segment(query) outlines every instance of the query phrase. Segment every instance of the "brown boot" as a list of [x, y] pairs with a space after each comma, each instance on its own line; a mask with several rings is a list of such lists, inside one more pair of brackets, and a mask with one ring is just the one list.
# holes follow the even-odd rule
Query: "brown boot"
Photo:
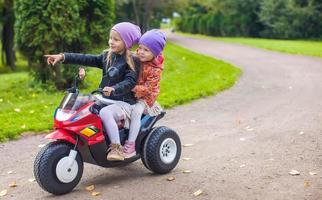
[[122, 161], [124, 160], [123, 149], [122, 145], [118, 144], [111, 144], [109, 150], [110, 150], [107, 155], [107, 160], [110, 161]]

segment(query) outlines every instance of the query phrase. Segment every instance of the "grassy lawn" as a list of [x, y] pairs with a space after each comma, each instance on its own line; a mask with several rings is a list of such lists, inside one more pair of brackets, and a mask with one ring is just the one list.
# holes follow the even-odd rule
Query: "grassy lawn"
[[179, 33], [178, 34], [180, 35], [192, 37], [197, 38], [207, 39], [226, 42], [237, 43], [265, 49], [287, 53], [292, 54], [306, 55], [311, 56], [322, 57], [322, 41], [289, 40], [264, 39], [256, 38], [249, 38], [227, 37], [214, 37], [197, 34]]
[[[17, 71], [23, 71], [27, 70], [27, 62], [20, 53], [16, 53], [16, 60], [17, 58], [15, 65], [16, 63]], [[12, 71], [3, 65], [5, 64], [3, 62], [2, 64], [3, 57], [2, 59], [2, 55], [0, 52], [0, 73], [8, 73]], [[0, 43], [0, 45], [0, 50], [2, 47]]]
[[[170, 43], [168, 43], [165, 52], [165, 67], [161, 84], [161, 93], [158, 100], [165, 108], [168, 108], [185, 103], [198, 98], [215, 94], [233, 85], [241, 72], [239, 69], [221, 61], [209, 57], [194, 53], [188, 50]], [[19, 73], [4, 74], [0, 75], [1, 82], [0, 89], [0, 141], [4, 141], [17, 138], [21, 133], [26, 132], [33, 131], [37, 132], [51, 130], [53, 122], [53, 114], [64, 94], [63, 92], [50, 92], [35, 88], [28, 87], [29, 78], [27, 72], [17, 72]], [[88, 92], [95, 89], [98, 85], [101, 77], [101, 72], [99, 69], [91, 68], [87, 70], [87, 76], [85, 80], [88, 86], [83, 92]]]

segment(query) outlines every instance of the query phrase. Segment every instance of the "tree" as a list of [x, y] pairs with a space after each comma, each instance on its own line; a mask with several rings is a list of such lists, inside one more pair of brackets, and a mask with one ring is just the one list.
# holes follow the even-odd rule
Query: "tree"
[[174, 1], [168, 0], [122, 0], [117, 2], [116, 7], [116, 17], [118, 22], [123, 21], [129, 21], [134, 23], [140, 26], [142, 33], [152, 28], [159, 28], [162, 17], [167, 17], [165, 16], [171, 17], [173, 11], [175, 10], [178, 0]]
[[14, 71], [16, 69], [15, 65], [15, 61], [14, 40], [14, 20], [15, 20], [13, 7], [13, 0], [5, 0], [1, 2], [1, 4], [0, 8], [2, 9], [1, 13], [2, 19], [2, 25], [1, 38], [2, 48], [1, 53], [5, 63], [8, 66]]
[[296, 38], [316, 38], [321, 37], [322, 29], [322, 21], [321, 23], [322, 16], [321, 12], [322, 4], [320, 0], [266, 0], [261, 3], [261, 9], [259, 13], [259, 17], [261, 21], [264, 25], [264, 29], [261, 34], [265, 37], [283, 38], [287, 39]]
[[62, 71], [59, 66], [51, 67], [47, 67], [43, 57], [44, 54], [54, 53], [66, 51], [70, 51], [77, 52], [84, 51], [95, 45], [99, 45], [102, 42], [106, 42], [108, 30], [114, 19], [114, 0], [64, 0], [66, 1], [53, 0], [49, 1], [45, 0], [32, 1], [26, 0], [17, 0], [16, 7], [17, 16], [16, 25], [17, 34], [16, 41], [18, 46], [21, 51], [33, 65], [33, 74], [36, 80], [46, 84], [49, 81], [53, 81], [58, 89], [66, 88], [66, 84], [70, 83], [76, 69], [69, 67], [64, 67]]

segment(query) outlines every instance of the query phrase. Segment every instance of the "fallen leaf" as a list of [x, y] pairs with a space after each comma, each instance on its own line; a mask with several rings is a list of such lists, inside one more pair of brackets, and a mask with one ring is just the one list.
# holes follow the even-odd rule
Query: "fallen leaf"
[[1, 197], [6, 195], [7, 194], [7, 190], [5, 189], [6, 190], [2, 190], [0, 193], [0, 195]]
[[192, 173], [192, 171], [190, 170], [184, 170], [183, 173]]
[[39, 148], [41, 148], [45, 146], [47, 144], [42, 144], [38, 145]]
[[186, 157], [188, 158], [183, 158], [183, 160], [188, 161], [193, 159], [191, 158]]
[[247, 139], [243, 138], [240, 138], [240, 141], [245, 141]]
[[183, 147], [188, 147], [193, 146], [193, 144], [183, 144]]
[[93, 185], [89, 185], [91, 186], [87, 186], [86, 189], [86, 190], [90, 192], [94, 190], [95, 188], [95, 186]]
[[318, 174], [315, 172], [309, 172], [309, 173], [311, 176], [316, 175]]
[[198, 196], [202, 194], [204, 192], [200, 189], [196, 191], [192, 194], [195, 196]]
[[304, 187], [310, 187], [311, 185], [309, 181], [304, 181]]
[[31, 178], [27, 180], [30, 182], [35, 182], [35, 178]]
[[238, 126], [239, 125], [241, 124], [241, 120], [239, 118], [237, 121]]
[[8, 171], [7, 174], [12, 174], [14, 172], [12, 171]]
[[30, 110], [29, 113], [32, 114], [35, 112], [34, 110]]
[[102, 194], [99, 192], [92, 192], [91, 195], [94, 196], [98, 196]]
[[23, 129], [27, 128], [26, 127], [26, 125], [24, 124], [20, 127]]
[[17, 187], [18, 186], [14, 180], [13, 182], [9, 184], [9, 187]]
[[288, 173], [293, 176], [298, 175], [300, 175], [300, 172], [296, 170], [293, 169]]
[[21, 109], [19, 108], [15, 108], [14, 111], [17, 112], [21, 112]]
[[175, 180], [175, 177], [172, 176], [167, 178], [168, 181], [172, 181]]

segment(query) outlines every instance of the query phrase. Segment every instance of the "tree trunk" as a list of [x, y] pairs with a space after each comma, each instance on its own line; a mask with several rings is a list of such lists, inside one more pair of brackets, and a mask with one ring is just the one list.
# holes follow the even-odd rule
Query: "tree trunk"
[[140, 17], [138, 9], [138, 6], [136, 5], [137, 1], [135, 0], [130, 1], [132, 2], [133, 8], [133, 12], [135, 20], [135, 23], [138, 25], [142, 24], [140, 22]]
[[14, 19], [13, 0], [5, 0], [4, 3], [4, 8], [3, 13], [4, 21], [2, 33], [2, 50], [5, 55], [5, 59], [6, 65], [10, 67], [13, 71], [16, 70], [15, 61], [15, 53], [13, 48], [14, 46]]
[[143, 33], [147, 31], [149, 28], [149, 24], [153, 10], [153, 6], [156, 2], [153, 0], [147, 0], [146, 2], [145, 0], [144, 11], [144, 12], [142, 24], [142, 31]]

